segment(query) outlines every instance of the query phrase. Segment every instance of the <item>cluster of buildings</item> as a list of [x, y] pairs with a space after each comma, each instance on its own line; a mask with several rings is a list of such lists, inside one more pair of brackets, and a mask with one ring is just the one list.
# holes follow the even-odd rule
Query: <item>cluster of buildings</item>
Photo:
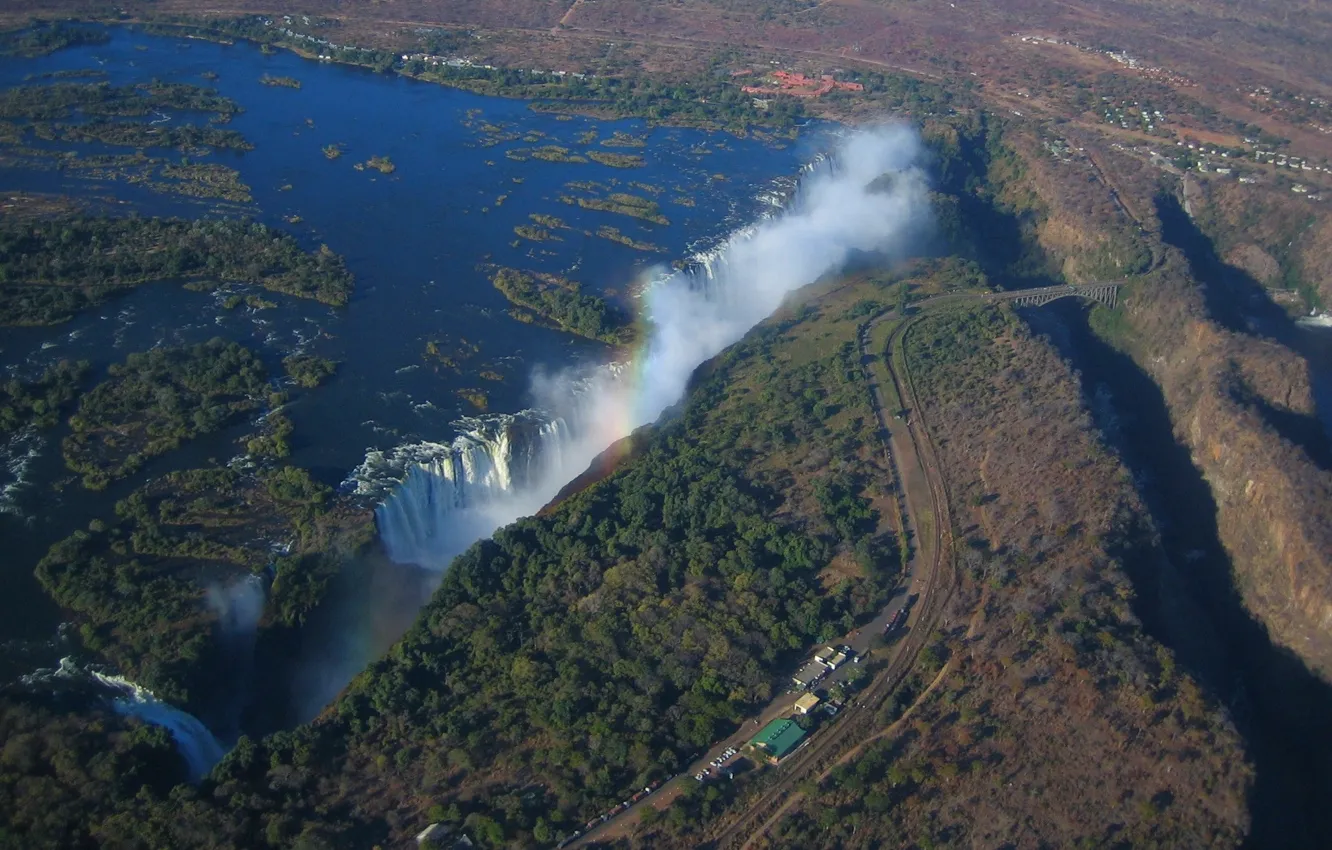
[[857, 661], [856, 653], [848, 647], [843, 646], [839, 650], [832, 647], [824, 647], [815, 653], [814, 657], [799, 669], [792, 679], [795, 686], [804, 691], [847, 661]]
[[403, 62], [418, 61], [434, 66], [441, 66], [457, 68], [479, 68], [487, 70], [494, 70], [495, 66], [487, 64], [479, 64], [468, 58], [462, 57], [448, 57], [423, 53], [402, 54], [400, 58]]
[[751, 750], [760, 755], [772, 764], [775, 764], [798, 747], [807, 735], [806, 731], [799, 726], [793, 718], [777, 718], [767, 724], [749, 743]]
[[1257, 150], [1252, 154], [1255, 161], [1271, 164], [1279, 168], [1286, 168], [1294, 170], [1313, 171], [1332, 174], [1332, 167], [1313, 163], [1301, 157], [1287, 155], [1268, 150]]
[[1143, 75], [1166, 81], [1178, 86], [1193, 87], [1197, 85], [1195, 81], [1167, 69], [1143, 64], [1140, 60], [1120, 50], [1089, 47], [1076, 42], [1049, 36], [1033, 35], [1012, 32], [1010, 36], [1028, 44], [1044, 44], [1070, 47], [1083, 52], [1103, 55], [1120, 64]]
[[[821, 706], [830, 714], [835, 714], [838, 710], [832, 702], [825, 705], [819, 696], [808, 690], [813, 685], [845, 663], [859, 663], [859, 656], [848, 646], [835, 647], [826, 646], [819, 649], [815, 654], [792, 678], [796, 687], [807, 692], [799, 697], [792, 706], [795, 715], [808, 716]], [[772, 720], [749, 741], [748, 749], [754, 756], [775, 764], [799, 747], [808, 734], [792, 717], [783, 717]]]
[[[1054, 139], [1044, 139], [1041, 146], [1056, 159], [1065, 163], [1072, 162], [1075, 157], [1075, 148], [1065, 138], [1058, 138]], [[1079, 147], [1076, 151], [1080, 152], [1083, 149]]]
[[[1261, 181], [1259, 175], [1252, 173], [1245, 173], [1228, 162], [1223, 164], [1207, 157], [1215, 157], [1232, 161], [1240, 157], [1232, 157], [1230, 151], [1219, 150], [1212, 146], [1182, 141], [1176, 145], [1202, 155], [1195, 164], [1198, 172], [1213, 173], [1219, 176], [1236, 176], [1242, 184], [1255, 184]], [[1327, 174], [1332, 174], [1332, 167], [1311, 162], [1307, 159], [1261, 148], [1248, 152], [1248, 156], [1257, 163], [1268, 164], [1280, 169]], [[1321, 201], [1324, 197], [1317, 189], [1301, 183], [1291, 185], [1291, 191], [1304, 196], [1310, 201]]]
[[[276, 26], [274, 19], [266, 18], [262, 21], [265, 27], [275, 27], [276, 31], [286, 37], [298, 41], [303, 41], [326, 48], [331, 51], [340, 51], [371, 52], [371, 49], [352, 45], [342, 45], [326, 39], [317, 38], [311, 35], [298, 32], [290, 28], [292, 24], [292, 16], [284, 16], [283, 21], [286, 26]], [[332, 53], [317, 53], [316, 58], [321, 60], [330, 61], [334, 59]], [[303, 23], [307, 26], [312, 25], [309, 16], [302, 16]]]
[[818, 79], [799, 73], [780, 71], [770, 74], [776, 84], [772, 86], [747, 85], [742, 87], [742, 91], [747, 94], [767, 96], [782, 94], [806, 98], [817, 98], [835, 90], [860, 92], [865, 89], [861, 83], [837, 81], [831, 74], [824, 74]]
[[1131, 105], [1127, 103], [1117, 104], [1109, 97], [1102, 96], [1101, 101], [1108, 105], [1104, 107], [1104, 119], [1111, 124], [1117, 124], [1126, 129], [1130, 127], [1131, 122], [1139, 124], [1148, 132], [1152, 132], [1157, 129], [1157, 125], [1167, 123], [1166, 117], [1160, 110], [1152, 108], [1150, 104], [1144, 105], [1137, 101], [1133, 101]]
[[[1298, 104], [1302, 111], [1306, 106], [1320, 112], [1325, 117], [1330, 117], [1329, 109], [1332, 108], [1332, 102], [1325, 98], [1282, 91], [1275, 92], [1269, 86], [1254, 86], [1246, 92], [1248, 98], [1258, 101], [1277, 111], [1290, 112], [1290, 104]], [[1320, 133], [1332, 136], [1332, 126], [1308, 120], [1308, 126]], [[1307, 118], [1307, 114], [1300, 116]]]

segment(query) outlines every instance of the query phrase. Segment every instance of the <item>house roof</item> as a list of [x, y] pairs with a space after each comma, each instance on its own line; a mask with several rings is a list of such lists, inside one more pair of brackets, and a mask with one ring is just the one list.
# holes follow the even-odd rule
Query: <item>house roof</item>
[[749, 742], [756, 747], [762, 748], [775, 758], [781, 758], [795, 748], [804, 737], [806, 733], [792, 719], [780, 718], [770, 722]]

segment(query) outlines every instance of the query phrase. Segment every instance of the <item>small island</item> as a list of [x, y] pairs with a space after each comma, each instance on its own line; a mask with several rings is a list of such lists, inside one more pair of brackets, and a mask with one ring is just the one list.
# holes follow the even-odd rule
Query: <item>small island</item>
[[5, 270], [5, 286], [0, 292], [0, 325], [47, 325], [66, 321], [79, 311], [102, 302], [113, 295], [150, 281], [195, 278], [194, 289], [215, 289], [219, 281], [254, 283], [270, 290], [339, 306], [346, 305], [354, 282], [341, 257], [324, 246], [314, 253], [304, 252], [293, 237], [259, 223], [234, 220], [193, 221], [171, 218], [95, 216], [74, 212], [26, 221], [15, 218], [0, 220], [0, 264]]
[[216, 338], [204, 344], [179, 348], [161, 348], [129, 355], [124, 364], [111, 366], [108, 378], [81, 398], [77, 413], [70, 418], [71, 433], [62, 443], [67, 468], [82, 474], [84, 487], [97, 490], [138, 469], [145, 460], [175, 449], [183, 442], [231, 423], [242, 413], [258, 409], [265, 403], [268, 387], [266, 369], [254, 353], [240, 344]]
[[11, 434], [24, 428], [51, 428], [60, 420], [60, 411], [74, 399], [88, 369], [87, 361], [74, 362], [63, 359], [47, 369], [35, 380], [26, 381], [12, 378], [0, 384], [0, 437]]
[[599, 297], [583, 294], [577, 283], [556, 275], [526, 272], [510, 268], [498, 268], [492, 273], [491, 284], [515, 306], [511, 313], [518, 320], [533, 323], [542, 322], [577, 335], [615, 345], [631, 344], [635, 336], [633, 317], [625, 310]]
[[595, 233], [600, 237], [626, 246], [638, 251], [663, 253], [664, 249], [652, 243], [637, 240], [621, 231], [615, 227], [607, 225], [601, 225]]
[[261, 84], [269, 87], [282, 87], [294, 89], [300, 89], [302, 84], [299, 80], [288, 76], [274, 76], [266, 73], [261, 76], [260, 81]]
[[627, 193], [612, 193], [606, 198], [577, 198], [569, 196], [561, 196], [560, 201], [583, 208], [613, 213], [637, 218], [661, 225], [669, 225], [670, 221], [661, 212], [658, 204], [652, 200]]
[[317, 387], [330, 377], [336, 372], [337, 364], [331, 360], [313, 355], [297, 353], [286, 357], [282, 362], [287, 375], [297, 384], [302, 387], [311, 388]]
[[361, 171], [370, 168], [377, 170], [384, 174], [392, 174], [397, 168], [388, 156], [371, 156], [366, 162], [354, 164], [356, 170]]
[[642, 156], [634, 154], [625, 154], [607, 151], [589, 150], [586, 155], [594, 161], [603, 165], [616, 168], [633, 168], [645, 166], [645, 160]]
[[539, 242], [562, 241], [561, 237], [554, 234], [544, 228], [527, 225], [518, 225], [513, 228], [515, 234], [524, 239]]

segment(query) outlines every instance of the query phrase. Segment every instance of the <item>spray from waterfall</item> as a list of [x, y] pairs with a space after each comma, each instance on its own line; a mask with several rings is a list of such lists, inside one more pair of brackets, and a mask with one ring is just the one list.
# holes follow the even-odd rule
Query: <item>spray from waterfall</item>
[[242, 715], [253, 696], [255, 657], [259, 625], [264, 613], [267, 595], [264, 579], [257, 575], [250, 575], [227, 584], [210, 586], [205, 595], [207, 605], [217, 618], [217, 637], [221, 652], [214, 675], [227, 686], [218, 688], [206, 715], [210, 723], [222, 736], [233, 739], [239, 735]]
[[112, 704], [118, 713], [135, 717], [147, 723], [163, 727], [171, 734], [188, 766], [191, 779], [198, 782], [225, 756], [226, 750], [206, 726], [195, 717], [158, 699], [151, 691], [121, 677], [92, 672], [90, 676], [113, 693]]
[[451, 444], [414, 444], [386, 453], [372, 452], [354, 475], [362, 494], [384, 493], [385, 470], [397, 484], [384, 496], [377, 513], [381, 538], [392, 559], [440, 569], [474, 542], [519, 517], [534, 513], [611, 444], [654, 420], [682, 397], [692, 371], [774, 312], [791, 293], [841, 269], [858, 253], [874, 253], [900, 259], [921, 239], [930, 220], [927, 185], [919, 166], [922, 150], [917, 133], [902, 125], [889, 125], [850, 133], [833, 152], [808, 166], [786, 207], [733, 236], [680, 271], [662, 270], [643, 295], [643, 318], [648, 330], [630, 365], [534, 380], [538, 408], [518, 415], [463, 422], [464, 433]]
[[110, 675], [78, 665], [71, 657], [60, 658], [59, 667], [42, 669], [21, 677], [16, 685], [30, 691], [46, 693], [72, 692], [82, 694], [92, 691], [99, 698], [108, 700], [115, 712], [167, 729], [187, 766], [191, 781], [199, 782], [221, 759], [227, 751], [203, 722], [192, 715], [160, 700], [149, 690], [120, 676]]

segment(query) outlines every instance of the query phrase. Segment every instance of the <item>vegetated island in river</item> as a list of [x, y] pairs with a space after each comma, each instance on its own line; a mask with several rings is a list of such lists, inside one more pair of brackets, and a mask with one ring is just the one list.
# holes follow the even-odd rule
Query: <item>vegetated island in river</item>
[[304, 252], [293, 237], [258, 223], [236, 220], [189, 221], [175, 218], [110, 217], [76, 214], [28, 221], [0, 220], [0, 325], [42, 325], [58, 323], [116, 293], [146, 282], [176, 278], [199, 278], [190, 286], [209, 290], [219, 281], [254, 283], [274, 291], [338, 306], [347, 304], [354, 282], [341, 257], [324, 246], [314, 253]]
[[317, 387], [336, 372], [337, 365], [334, 361], [309, 354], [297, 353], [285, 357], [282, 362], [285, 370], [290, 378], [301, 387], [310, 388]]
[[[237, 131], [208, 126], [202, 127], [188, 124], [158, 125], [122, 120], [114, 121], [100, 118], [81, 123], [47, 122], [34, 122], [30, 127], [32, 134], [41, 140], [80, 143], [99, 143], [114, 146], [141, 148], [170, 148], [192, 151], [202, 148], [222, 148], [241, 151], [253, 150], [255, 146]], [[18, 126], [19, 133], [25, 128]]]
[[88, 368], [87, 361], [76, 362], [62, 360], [45, 370], [40, 377], [29, 381], [11, 378], [0, 385], [0, 438], [27, 427], [42, 428], [53, 427], [60, 419], [61, 410], [75, 398]]
[[607, 225], [601, 225], [596, 232], [597, 236], [626, 246], [638, 251], [663, 253], [664, 249], [652, 243], [637, 240], [615, 227]]
[[[217, 127], [241, 111], [239, 105], [208, 87], [154, 81], [148, 84], [113, 86], [104, 82], [62, 83], [17, 87], [0, 93], [0, 138], [6, 167], [40, 170], [60, 169], [75, 177], [103, 181], [118, 181], [143, 186], [156, 192], [245, 203], [252, 201], [249, 187], [242, 183], [237, 170], [220, 164], [197, 162], [217, 148], [250, 151], [254, 146], [238, 132]], [[131, 154], [115, 154], [96, 149], [31, 144], [31, 139], [66, 145], [107, 145], [137, 149]], [[176, 160], [144, 154], [145, 149], [174, 149], [190, 155]], [[184, 113], [212, 112], [206, 126], [189, 123]], [[174, 119], [164, 124], [162, 116]]]
[[[333, 499], [329, 488], [312, 480], [304, 469], [264, 462], [244, 472], [223, 467], [175, 472], [148, 483], [115, 505], [114, 517], [100, 519], [53, 546], [37, 567], [39, 581], [61, 607], [75, 615], [78, 643], [162, 698], [207, 718], [220, 702], [234, 701], [233, 683], [227, 676], [227, 635], [209, 593], [267, 576], [271, 581], [258, 631], [256, 657], [266, 657], [264, 643], [300, 627], [325, 594], [346, 560], [374, 540], [373, 515]], [[291, 543], [287, 552], [275, 557], [272, 544], [276, 540]]]
[[100, 490], [112, 481], [136, 471], [146, 459], [172, 451], [185, 441], [220, 428], [236, 420], [239, 414], [263, 407], [268, 391], [267, 373], [258, 356], [240, 344], [219, 338], [190, 347], [156, 349], [130, 355], [123, 365], [111, 365], [108, 378], [81, 398], [77, 413], [70, 418], [71, 433], [62, 443], [67, 467], [82, 474], [85, 487]]
[[641, 167], [645, 165], [644, 157], [638, 155], [604, 151], [590, 150], [586, 152], [586, 156], [596, 162], [610, 167], [621, 168], [630, 168]]
[[271, 87], [282, 87], [294, 89], [300, 89], [302, 84], [298, 79], [287, 76], [275, 76], [265, 73], [260, 78], [260, 84]]
[[528, 323], [543, 321], [568, 332], [614, 345], [630, 345], [636, 336], [633, 319], [628, 311], [599, 297], [581, 293], [579, 284], [557, 275], [524, 272], [516, 269], [500, 267], [493, 271], [490, 282], [515, 306], [510, 315]]
[[62, 83], [12, 88], [0, 94], [0, 119], [57, 120], [74, 116], [76, 112], [86, 115], [111, 116], [143, 116], [159, 110], [189, 111], [214, 113], [222, 123], [242, 110], [234, 100], [219, 94], [216, 89], [189, 84], [155, 81], [136, 85], [114, 86], [106, 82]]
[[[372, 168], [377, 170], [384, 174], [392, 174], [396, 169], [395, 165], [388, 156], [371, 156], [365, 163], [355, 163], [354, 168], [359, 171], [363, 171], [367, 168]], [[326, 149], [325, 156], [329, 155]]]
[[578, 206], [582, 208], [614, 213], [638, 218], [661, 225], [669, 225], [670, 221], [661, 212], [658, 204], [652, 200], [627, 193], [612, 193], [606, 198], [577, 198], [569, 196], [561, 196], [560, 200], [565, 203]]

